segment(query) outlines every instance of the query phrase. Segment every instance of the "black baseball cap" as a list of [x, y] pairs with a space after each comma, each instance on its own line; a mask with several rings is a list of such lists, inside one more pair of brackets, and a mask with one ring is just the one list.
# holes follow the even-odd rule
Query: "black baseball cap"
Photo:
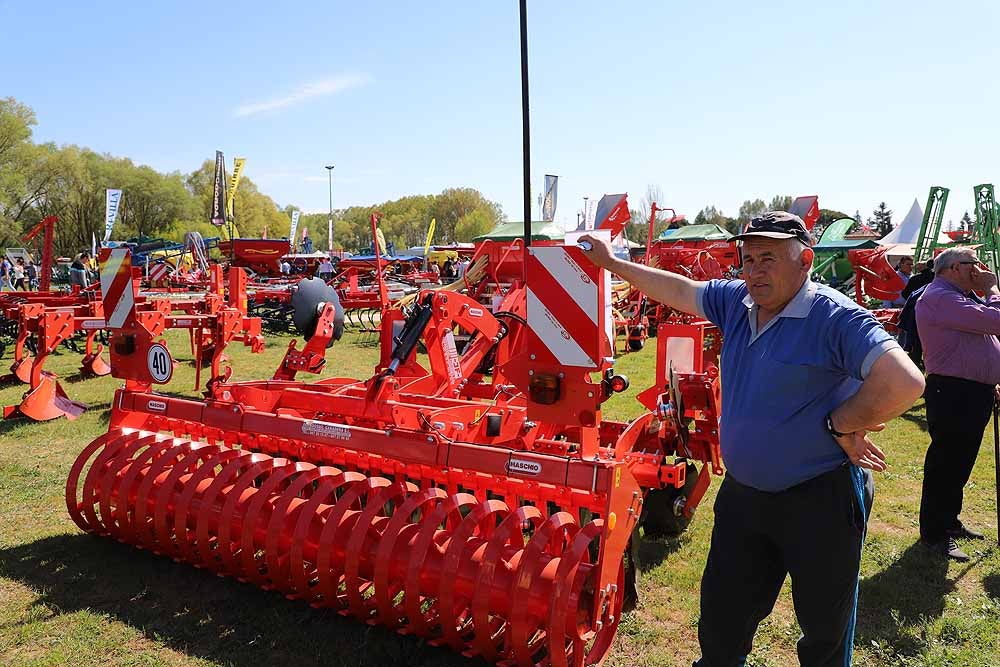
[[783, 211], [771, 211], [753, 218], [743, 232], [730, 238], [729, 241], [737, 241], [755, 237], [760, 237], [778, 239], [788, 239], [795, 238], [807, 246], [812, 246], [812, 240], [802, 220], [799, 216]]

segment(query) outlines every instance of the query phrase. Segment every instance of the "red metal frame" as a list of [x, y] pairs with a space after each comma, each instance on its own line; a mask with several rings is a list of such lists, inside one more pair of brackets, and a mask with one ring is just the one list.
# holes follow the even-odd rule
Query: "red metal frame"
[[51, 283], [53, 260], [54, 226], [58, 220], [58, 216], [47, 216], [21, 237], [26, 242], [31, 240], [41, 232], [43, 232], [41, 273], [39, 277], [39, 291], [46, 292], [50, 289]]

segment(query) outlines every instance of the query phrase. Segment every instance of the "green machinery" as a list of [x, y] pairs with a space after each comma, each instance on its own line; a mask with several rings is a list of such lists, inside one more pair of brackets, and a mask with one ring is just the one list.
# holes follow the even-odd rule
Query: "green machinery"
[[982, 184], [974, 187], [975, 210], [975, 218], [974, 239], [979, 244], [978, 255], [995, 273], [1000, 267], [1000, 233], [998, 229], [1000, 225], [994, 194], [994, 188], [992, 184]]
[[[935, 248], [938, 246], [938, 242], [949, 192], [948, 188], [933, 185], [930, 189], [917, 240], [913, 259], [915, 263], [924, 262], [933, 257]], [[992, 195], [992, 185], [990, 191]]]

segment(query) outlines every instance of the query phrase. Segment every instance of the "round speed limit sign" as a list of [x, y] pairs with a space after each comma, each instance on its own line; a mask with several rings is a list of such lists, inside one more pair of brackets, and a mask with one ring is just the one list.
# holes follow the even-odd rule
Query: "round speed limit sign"
[[173, 364], [171, 357], [167, 349], [159, 343], [152, 344], [147, 353], [147, 367], [150, 375], [155, 382], [162, 384], [168, 382], [172, 376]]

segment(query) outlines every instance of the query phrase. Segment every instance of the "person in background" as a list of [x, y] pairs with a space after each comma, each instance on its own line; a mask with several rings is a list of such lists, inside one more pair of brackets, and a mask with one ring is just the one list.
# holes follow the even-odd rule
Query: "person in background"
[[280, 260], [279, 269], [281, 274], [286, 275], [290, 275], [291, 271], [291, 265], [285, 257]]
[[901, 291], [901, 296], [904, 300], [909, 298], [911, 294], [933, 281], [934, 277], [934, 259], [932, 258], [921, 264], [920, 270], [915, 274], [910, 277], [905, 288]]
[[[903, 257], [896, 266], [896, 273], [904, 280], [904, 289], [910, 279], [913, 269], [913, 260], [909, 257]], [[901, 308], [905, 303], [906, 297], [900, 292], [892, 301], [883, 301], [883, 307], [887, 308], [896, 307]]]
[[776, 210], [753, 219], [745, 231], [730, 240], [742, 242], [743, 280], [700, 281], [615, 257], [608, 242], [583, 235], [593, 246], [586, 254], [597, 265], [612, 271], [657, 302], [716, 322], [723, 335], [721, 362], [722, 389], [721, 448], [727, 471], [717, 495], [711, 545], [702, 580], [699, 637], [702, 654], [698, 667], [732, 667], [745, 664], [759, 624], [770, 614], [786, 577], [791, 576], [795, 612], [803, 633], [796, 648], [802, 666], [849, 665], [853, 644], [862, 546], [873, 494], [872, 471], [886, 470], [886, 456], [867, 435], [910, 407], [925, 387], [920, 372], [872, 314], [832, 288], [809, 280], [815, 251], [800, 217]]
[[12, 266], [9, 260], [4, 256], [0, 262], [0, 290], [11, 289], [11, 276]]
[[38, 289], [39, 284], [38, 268], [30, 256], [26, 268], [26, 274], [28, 286], [28, 289], [33, 291]]
[[464, 277], [469, 265], [469, 259], [459, 261], [456, 265], [456, 278], [460, 279]]
[[86, 289], [89, 285], [89, 279], [87, 269], [87, 264], [90, 257], [88, 251], [85, 250], [75, 256], [69, 271], [70, 285], [76, 285]]
[[27, 291], [25, 266], [23, 258], [18, 257], [12, 269], [12, 289], [15, 291], [20, 290]]
[[318, 273], [320, 278], [325, 281], [329, 281], [333, 278], [334, 268], [329, 256], [324, 256], [319, 265]]
[[[1000, 381], [1000, 344], [996, 337], [1000, 332], [1000, 293], [995, 275], [980, 262], [973, 248], [964, 247], [945, 250], [934, 261], [934, 281], [925, 288], [916, 303], [916, 320], [926, 371], [926, 419], [931, 440], [925, 458], [919, 520], [921, 542], [940, 555], [962, 562], [970, 558], [958, 545], [956, 539], [983, 539], [984, 535], [963, 524], [959, 517], [962, 509], [964, 488], [970, 477], [996, 397], [997, 385]], [[986, 302], [974, 295], [974, 291], [986, 294]]]
[[454, 262], [451, 258], [447, 258], [441, 268], [441, 275], [442, 279], [451, 280], [455, 278]]

